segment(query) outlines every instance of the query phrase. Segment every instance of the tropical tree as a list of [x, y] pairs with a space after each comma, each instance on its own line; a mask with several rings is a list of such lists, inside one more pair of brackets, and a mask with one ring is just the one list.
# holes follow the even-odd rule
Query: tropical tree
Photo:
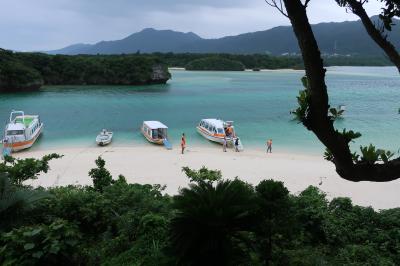
[[0, 231], [9, 229], [14, 226], [14, 227], [20, 224], [21, 220], [24, 220], [24, 213], [29, 210], [33, 208], [37, 202], [49, 196], [49, 194], [42, 191], [30, 190], [12, 185], [7, 175], [3, 173], [0, 173]]
[[49, 225], [22, 226], [7, 233], [2, 234], [0, 242], [0, 264], [3, 265], [57, 265], [82, 265], [79, 260], [80, 254], [79, 243], [81, 236], [76, 225], [64, 220], [58, 219]]
[[[301, 115], [300, 120], [306, 128], [314, 133], [327, 149], [325, 157], [335, 164], [337, 173], [344, 179], [356, 182], [361, 181], [386, 182], [400, 178], [400, 158], [389, 160], [388, 155], [393, 155], [380, 149], [374, 149], [375, 157], [379, 159], [372, 162], [351, 151], [349, 143], [362, 134], [347, 134], [334, 128], [334, 120], [330, 112], [329, 98], [325, 78], [326, 69], [323, 64], [323, 59], [307, 16], [307, 8], [312, 0], [266, 0], [267, 3], [276, 8], [290, 20], [301, 51], [305, 68], [306, 78], [305, 89], [303, 94], [299, 112], [295, 112], [296, 116]], [[397, 52], [384, 35], [372, 24], [362, 7], [366, 0], [335, 0], [341, 5], [351, 9], [354, 13], [359, 15], [373, 40], [378, 43], [395, 65], [400, 69], [400, 61]], [[393, 17], [399, 15], [399, 9], [398, 0], [382, 0], [385, 4], [381, 17], [385, 30], [391, 30], [390, 25]], [[361, 150], [366, 151], [365, 148], [361, 146]], [[368, 155], [373, 150], [369, 149]]]
[[49, 161], [53, 159], [61, 158], [63, 156], [54, 153], [52, 154], [46, 155], [39, 159], [30, 158], [24, 159], [17, 159], [13, 157], [9, 156], [5, 156], [4, 161], [0, 165], [0, 173], [7, 174], [8, 177], [11, 183], [18, 186], [22, 186], [24, 181], [32, 179], [37, 179], [40, 172], [47, 173], [50, 168], [49, 165]]
[[292, 204], [289, 197], [289, 192], [282, 182], [271, 180], [263, 180], [256, 186], [257, 206], [257, 224], [255, 228], [256, 239], [257, 244], [260, 248], [259, 250], [262, 260], [265, 265], [269, 265], [273, 259], [273, 254], [276, 254], [279, 246], [286, 242], [290, 239], [292, 234], [294, 221], [293, 220], [294, 214], [293, 216]]
[[103, 159], [99, 156], [95, 161], [97, 168], [94, 168], [89, 171], [89, 176], [92, 178], [93, 182], [93, 186], [96, 191], [103, 192], [104, 188], [112, 184], [113, 182], [112, 176], [109, 171], [105, 168], [105, 160]]
[[254, 191], [252, 187], [243, 182], [238, 180], [228, 181], [221, 180], [214, 184], [211, 182], [201, 182], [189, 184], [189, 188], [183, 188], [178, 195], [173, 198], [173, 206], [177, 212], [170, 225], [171, 231], [171, 245], [180, 265], [237, 265], [240, 259], [245, 258], [247, 243], [251, 234], [250, 229], [254, 223], [255, 203]]

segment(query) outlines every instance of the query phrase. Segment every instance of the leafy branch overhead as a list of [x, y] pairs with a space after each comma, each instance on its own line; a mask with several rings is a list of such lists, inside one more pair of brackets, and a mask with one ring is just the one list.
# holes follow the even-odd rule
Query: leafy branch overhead
[[399, 17], [400, 13], [400, 4], [399, 0], [378, 0], [383, 3], [382, 11], [380, 15], [378, 21], [373, 21], [367, 13], [364, 6], [369, 0], [335, 0], [338, 5], [345, 8], [349, 10], [360, 18], [367, 32], [371, 38], [381, 48], [396, 67], [400, 72], [400, 55], [394, 46], [388, 38], [388, 34], [386, 34], [392, 30], [393, 20], [395, 17]]
[[[294, 120], [298, 121], [304, 124], [308, 129], [308, 125], [307, 118], [309, 114], [309, 104], [310, 98], [309, 94], [308, 81], [306, 76], [303, 76], [301, 79], [302, 84], [304, 88], [304, 89], [299, 91], [299, 95], [297, 97], [298, 107], [290, 112], [294, 117]], [[342, 118], [345, 111], [344, 109], [337, 108], [331, 107], [330, 109], [329, 107], [329, 112], [328, 116], [330, 117], [332, 121], [335, 121]]]
[[[360, 147], [360, 154], [351, 151], [349, 144], [362, 134], [345, 130], [341, 132], [334, 128], [334, 122], [343, 115], [343, 110], [339, 108], [331, 108], [329, 104], [329, 97], [325, 80], [326, 69], [325, 69], [319, 48], [307, 16], [307, 11], [310, 1], [305, 0], [265, 0], [271, 5], [275, 7], [282, 13], [289, 18], [303, 57], [306, 77], [302, 78], [303, 89], [297, 98], [299, 107], [292, 112], [297, 120], [303, 123], [306, 128], [314, 133], [327, 149], [323, 157], [335, 164], [337, 173], [344, 179], [357, 182], [362, 181], [385, 182], [400, 178], [400, 158], [392, 159], [394, 155], [392, 152], [378, 149], [371, 145], [364, 147]], [[384, 31], [390, 31], [393, 17], [399, 17], [399, 0], [380, 0], [383, 4], [381, 19], [383, 27], [373, 23], [363, 7], [367, 0], [335, 0], [340, 6], [345, 7], [360, 18], [368, 34], [385, 53], [400, 71], [400, 56], [393, 45], [387, 38]]]
[[309, 111], [309, 105], [308, 84], [307, 78], [305, 76], [301, 79], [304, 89], [299, 91], [299, 95], [297, 96], [298, 108], [290, 112], [295, 117], [293, 118], [301, 123], [303, 123], [307, 128], [307, 118]]

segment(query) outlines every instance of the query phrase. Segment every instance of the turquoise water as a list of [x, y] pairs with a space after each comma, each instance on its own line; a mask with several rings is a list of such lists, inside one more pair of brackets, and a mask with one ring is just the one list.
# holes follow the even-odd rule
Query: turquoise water
[[[0, 95], [0, 121], [6, 122], [11, 109], [23, 110], [28, 114], [39, 114], [45, 124], [45, 132], [34, 149], [52, 147], [61, 145], [84, 146], [94, 145], [95, 136], [103, 127], [115, 131], [113, 145], [138, 145], [146, 143], [139, 130], [142, 120], [159, 120], [168, 125], [173, 144], [178, 144], [181, 132], [185, 132], [189, 145], [212, 145], [197, 134], [195, 130], [196, 123], [202, 118], [219, 118], [235, 121], [237, 131], [245, 147], [263, 147], [267, 138], [272, 138], [275, 151], [280, 150], [297, 152], [320, 153], [322, 148], [317, 139], [300, 124], [292, 121], [289, 111], [296, 107], [296, 96], [301, 88], [300, 80], [303, 71], [231, 72], [193, 72], [176, 70], [171, 72], [173, 77], [166, 85], [131, 87], [107, 86], [77, 86], [45, 87], [40, 92]], [[344, 103], [347, 107], [345, 118], [336, 125], [341, 128], [348, 128], [362, 132], [363, 136], [354, 146], [372, 142], [378, 146], [396, 151], [400, 148], [400, 116], [398, 112], [400, 105], [400, 77], [395, 68], [389, 67], [335, 67], [328, 70], [327, 79], [332, 107]]]

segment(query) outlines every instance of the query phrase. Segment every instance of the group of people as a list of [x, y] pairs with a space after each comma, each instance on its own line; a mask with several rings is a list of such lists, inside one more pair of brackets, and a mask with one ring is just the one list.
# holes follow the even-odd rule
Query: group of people
[[[240, 141], [238, 137], [236, 137], [234, 141], [234, 143], [235, 151], [237, 152], [241, 151], [239, 149], [239, 141]], [[226, 137], [224, 137], [223, 141], [222, 145], [223, 143], [223, 152], [226, 152], [227, 151], [227, 147], [228, 143]]]
[[[181, 152], [183, 155], [186, 147], [186, 138], [184, 133], [182, 133], [181, 142]], [[267, 149], [267, 153], [272, 153], [272, 139], [268, 139], [266, 143]], [[228, 138], [224, 137], [223, 142], [223, 152], [226, 152], [227, 150], [227, 146], [228, 144], [227, 139]], [[239, 152], [239, 138], [237, 137], [234, 142], [235, 151], [238, 152]]]

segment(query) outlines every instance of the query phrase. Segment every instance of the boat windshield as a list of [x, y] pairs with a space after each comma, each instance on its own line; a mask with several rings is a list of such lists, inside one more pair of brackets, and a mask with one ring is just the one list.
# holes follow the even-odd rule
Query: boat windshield
[[221, 128], [219, 128], [217, 129], [219, 134], [224, 134], [224, 130]]
[[7, 132], [7, 136], [23, 135], [24, 133], [24, 131], [22, 130], [8, 130]]

